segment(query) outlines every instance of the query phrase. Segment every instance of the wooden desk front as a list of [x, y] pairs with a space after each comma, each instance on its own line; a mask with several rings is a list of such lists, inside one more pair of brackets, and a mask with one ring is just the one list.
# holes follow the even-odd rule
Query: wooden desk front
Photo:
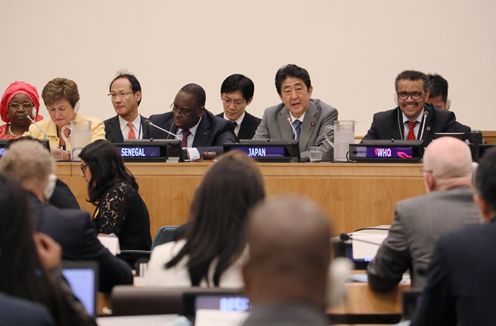
[[[425, 193], [419, 164], [313, 163], [284, 163], [259, 163], [265, 181], [268, 197], [290, 193], [310, 198], [319, 204], [329, 215], [332, 221], [334, 235], [364, 227], [392, 223], [394, 205], [398, 200]], [[176, 225], [184, 223], [188, 217], [189, 207], [195, 191], [211, 162], [199, 162], [197, 163], [130, 163], [126, 164], [135, 176], [140, 186], [140, 192], [149, 209], [152, 237], [162, 225]], [[58, 162], [57, 167], [57, 175], [70, 186], [82, 208], [92, 213], [95, 208], [86, 201], [86, 184], [81, 175], [80, 162], [66, 163]]]

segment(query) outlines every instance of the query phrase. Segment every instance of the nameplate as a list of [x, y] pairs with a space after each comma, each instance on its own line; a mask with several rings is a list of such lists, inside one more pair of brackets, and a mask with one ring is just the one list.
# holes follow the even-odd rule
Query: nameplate
[[183, 153], [179, 140], [143, 140], [141, 141], [127, 141], [123, 143], [119, 143], [115, 144], [118, 149], [121, 156], [125, 161], [136, 161], [151, 162], [155, 161], [176, 162], [183, 161]]
[[376, 141], [372, 143], [350, 144], [349, 150], [350, 152], [350, 160], [358, 162], [420, 162], [423, 154], [423, 146], [421, 142], [412, 142], [410, 143], [403, 141], [397, 143], [389, 141], [381, 143]]
[[297, 142], [283, 142], [252, 141], [244, 143], [240, 143], [224, 144], [224, 152], [235, 150], [243, 152], [257, 161], [272, 162], [299, 162], [299, 148]]

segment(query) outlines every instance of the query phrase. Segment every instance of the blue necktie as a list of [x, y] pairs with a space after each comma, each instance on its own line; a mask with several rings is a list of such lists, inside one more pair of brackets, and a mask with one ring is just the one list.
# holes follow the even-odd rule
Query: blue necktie
[[296, 139], [298, 139], [299, 141], [300, 136], [301, 126], [302, 122], [299, 120], [294, 120], [292, 123], [293, 126], [295, 130], [296, 134]]

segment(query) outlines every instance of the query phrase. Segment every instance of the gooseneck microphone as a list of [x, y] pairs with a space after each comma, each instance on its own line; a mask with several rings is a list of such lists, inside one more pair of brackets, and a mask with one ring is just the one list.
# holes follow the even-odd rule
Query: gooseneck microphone
[[289, 117], [288, 115], [287, 120], [294, 134], [294, 140], [298, 140], [298, 136], [296, 131], [292, 123], [290, 116]]
[[339, 236], [339, 240], [343, 242], [345, 242], [351, 240], [369, 244], [379, 246], [382, 244], [372, 241], [366, 240], [362, 238], [356, 237], [351, 233], [341, 233]]
[[46, 140], [48, 139], [48, 135], [47, 134], [38, 124], [35, 120], [31, 118], [29, 114], [25, 113], [25, 117], [27, 117], [28, 121], [29, 119], [31, 123], [35, 125], [38, 130], [44, 135], [44, 140]]
[[169, 135], [175, 137], [173, 138], [177, 139], [181, 140], [182, 138], [175, 134], [153, 123], [148, 119], [143, 119], [143, 124], [146, 125], [151, 126], [163, 132], [164, 132]]

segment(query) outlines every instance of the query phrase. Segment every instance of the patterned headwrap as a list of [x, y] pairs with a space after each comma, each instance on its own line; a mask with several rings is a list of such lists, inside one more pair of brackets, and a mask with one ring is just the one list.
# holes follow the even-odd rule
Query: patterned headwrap
[[34, 105], [36, 110], [35, 120], [39, 120], [38, 115], [40, 103], [38, 93], [36, 87], [22, 81], [16, 81], [11, 83], [4, 93], [0, 102], [0, 112], [1, 118], [4, 122], [9, 123], [10, 119], [8, 113], [8, 106], [11, 100], [16, 94], [21, 93], [26, 94]]

